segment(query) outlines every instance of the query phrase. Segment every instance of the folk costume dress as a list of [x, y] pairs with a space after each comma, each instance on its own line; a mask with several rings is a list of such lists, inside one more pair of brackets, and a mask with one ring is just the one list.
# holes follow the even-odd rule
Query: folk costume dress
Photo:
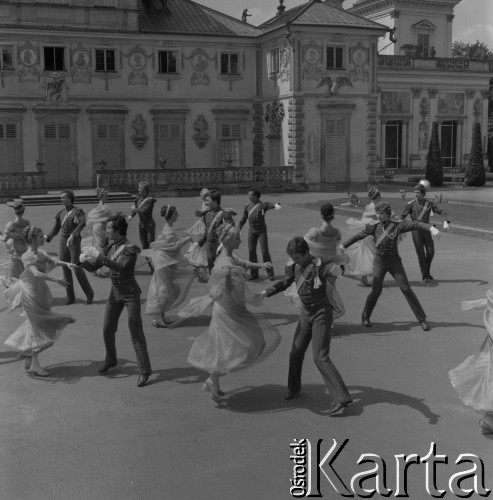
[[24, 220], [22, 221], [11, 221], [6, 224], [4, 234], [0, 236], [0, 240], [6, 251], [10, 254], [10, 258], [4, 261], [0, 262], [0, 281], [3, 282], [4, 286], [8, 287], [12, 284], [14, 279], [18, 278], [24, 270], [24, 266], [20, 257], [27, 251], [28, 247], [27, 243], [22, 233], [24, 228], [30, 225], [29, 221]]
[[[337, 250], [341, 240], [341, 234], [338, 228], [333, 228], [333, 233], [329, 235], [323, 233], [320, 228], [315, 227], [310, 229], [304, 237], [308, 244], [310, 249], [310, 254], [319, 259], [326, 259], [333, 260], [335, 257], [341, 265], [348, 261], [342, 256], [337, 256]], [[333, 319], [336, 319], [345, 314], [345, 308], [342, 300], [336, 288], [336, 276], [331, 276], [326, 280], [327, 295], [331, 306], [333, 310]], [[288, 261], [288, 265], [292, 265], [292, 261]], [[296, 296], [298, 295], [296, 290]]]
[[[373, 271], [373, 263], [375, 252], [375, 243], [373, 238], [366, 237], [346, 250], [346, 255], [349, 259], [345, 272], [347, 275], [358, 276], [371, 276]], [[374, 224], [379, 221], [376, 213], [374, 203], [369, 203], [365, 208], [361, 220], [350, 218], [346, 222], [351, 234], [356, 234], [363, 230], [367, 224]]]
[[487, 298], [482, 300], [467, 301], [462, 303], [462, 309], [465, 310], [475, 308], [485, 308], [483, 316], [484, 325], [487, 331], [487, 335], [479, 352], [466, 358], [462, 363], [455, 368], [449, 371], [449, 377], [454, 387], [463, 403], [479, 412], [493, 412], [493, 292], [491, 289], [487, 291]]
[[171, 226], [164, 226], [156, 241], [150, 244], [150, 249], [140, 252], [145, 257], [151, 258], [154, 269], [148, 291], [145, 313], [151, 315], [161, 314], [180, 305], [187, 296], [195, 277], [189, 270], [182, 251], [185, 242], [179, 238]]
[[21, 306], [27, 319], [5, 341], [6, 345], [16, 350], [26, 354], [38, 353], [48, 348], [57, 341], [63, 329], [69, 324], [75, 322], [71, 316], [59, 314], [51, 311], [51, 307], [53, 303], [53, 297], [45, 280], [34, 275], [32, 271], [33, 267], [46, 274], [56, 267], [57, 261], [40, 248], [35, 252], [30, 248], [23, 254], [22, 259], [25, 269], [19, 278], [4, 294], [11, 310]]
[[[258, 314], [253, 314], [247, 309], [246, 304], [260, 305], [259, 299], [246, 286], [244, 274], [250, 263], [235, 256], [229, 257], [221, 253], [216, 260], [209, 281], [209, 291], [207, 296], [194, 299], [177, 315], [187, 317], [198, 315], [204, 312], [208, 306], [213, 305], [211, 321], [209, 327], [194, 341], [187, 360], [192, 366], [210, 373], [218, 373], [223, 374], [247, 368], [264, 360], [277, 348], [281, 340], [278, 330]], [[231, 279], [232, 287], [228, 286], [227, 271], [224, 266], [232, 266]]]

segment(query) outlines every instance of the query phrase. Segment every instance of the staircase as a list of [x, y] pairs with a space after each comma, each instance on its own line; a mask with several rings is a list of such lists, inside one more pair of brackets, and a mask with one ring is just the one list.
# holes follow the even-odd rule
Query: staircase
[[[60, 191], [50, 192], [45, 194], [31, 195], [24, 195], [20, 196], [25, 206], [60, 205]], [[87, 204], [96, 204], [100, 202], [93, 190], [74, 190], [75, 200], [74, 204], [78, 205]], [[136, 196], [126, 192], [109, 192], [108, 201], [109, 203], [122, 202], [130, 202], [134, 200]]]

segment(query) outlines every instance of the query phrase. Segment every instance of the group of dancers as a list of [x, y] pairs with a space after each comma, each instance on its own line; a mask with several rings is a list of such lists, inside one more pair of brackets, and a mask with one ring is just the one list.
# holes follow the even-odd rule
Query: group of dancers
[[[409, 283], [397, 249], [403, 233], [412, 232], [424, 283], [433, 280], [430, 269], [434, 253], [432, 236], [437, 238], [441, 232], [428, 222], [430, 215], [443, 211], [426, 197], [426, 183], [415, 187], [415, 199], [406, 205], [399, 220], [395, 219], [390, 205], [382, 200], [378, 188], [369, 188], [369, 200], [360, 222], [350, 218], [348, 225], [353, 234], [343, 241], [340, 230], [333, 226], [334, 206], [327, 202], [319, 209], [323, 224], [289, 240], [286, 250], [288, 258], [284, 277], [260, 292], [253, 293], [246, 284], [246, 269], [250, 280], [258, 280], [260, 269], [265, 270], [270, 281], [276, 280], [269, 251], [265, 215], [268, 210], [281, 208], [280, 204], [262, 201], [260, 191], [251, 189], [238, 226], [234, 222], [235, 210], [221, 207], [220, 191], [205, 189], [201, 190], [202, 208], [196, 212], [197, 222], [180, 238], [173, 227], [179, 216], [176, 206], [165, 205], [159, 210], [165, 222], [157, 238], [153, 210], [156, 200], [151, 196], [149, 184], [140, 183], [138, 196], [127, 215], [111, 210], [107, 202], [108, 192], [98, 188], [99, 205], [86, 215], [74, 205], [74, 194], [68, 190], [61, 193], [62, 209], [56, 214], [54, 228], [47, 234], [24, 218], [24, 205], [18, 201], [11, 203], [16, 219], [8, 223], [1, 237], [12, 257], [6, 266], [4, 295], [10, 308], [22, 307], [26, 320], [4, 342], [25, 357], [25, 369], [31, 375], [48, 377], [49, 372], [40, 366], [38, 354], [56, 342], [63, 328], [74, 321], [72, 317], [51, 311], [53, 299], [46, 281], [54, 281], [67, 289], [67, 305], [75, 301], [72, 275], [74, 271], [90, 306], [95, 295], [84, 271], [111, 278], [111, 288], [105, 311], [103, 329], [106, 358], [98, 372], [104, 374], [118, 365], [115, 337], [120, 313], [127, 307], [129, 329], [139, 368], [138, 387], [146, 386], [152, 373], [142, 322], [139, 285], [135, 277], [135, 268], [139, 254], [145, 258], [152, 274], [144, 313], [153, 316], [152, 324], [158, 328], [172, 328], [192, 316], [202, 315], [212, 308], [209, 327], [193, 342], [188, 358], [191, 365], [210, 374], [203, 387], [218, 402], [224, 395], [219, 382], [222, 375], [254, 365], [269, 356], [281, 342], [280, 332], [259, 313], [253, 314], [246, 305], [258, 306], [268, 297], [283, 291], [298, 306], [300, 315], [289, 356], [288, 386], [284, 396], [287, 401], [296, 397], [302, 389], [301, 376], [305, 352], [312, 342], [314, 360], [334, 404], [325, 412], [332, 416], [354, 403], [343, 380], [330, 358], [330, 334], [334, 319], [344, 314], [345, 309], [335, 281], [345, 273], [359, 276], [363, 285], [371, 287], [361, 317], [364, 327], [371, 327], [370, 317], [380, 295], [387, 272], [395, 279], [423, 330], [430, 331], [423, 308]], [[136, 214], [139, 218], [139, 235], [142, 249], [126, 239], [128, 224]], [[240, 230], [248, 222], [248, 262], [234, 254], [241, 242]], [[196, 279], [208, 283], [208, 293], [183, 304]], [[59, 259], [49, 256], [41, 247], [60, 232]], [[48, 273], [57, 265], [63, 266], [63, 279], [53, 278]], [[180, 307], [175, 320], [170, 322], [169, 312]], [[263, 263], [256, 258], [259, 242]], [[455, 377], [454, 386], [463, 388]], [[481, 429], [490, 428], [484, 422]]]

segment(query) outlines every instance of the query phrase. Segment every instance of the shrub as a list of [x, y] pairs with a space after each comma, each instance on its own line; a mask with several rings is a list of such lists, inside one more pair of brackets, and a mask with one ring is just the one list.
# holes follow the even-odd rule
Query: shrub
[[486, 175], [483, 160], [483, 154], [481, 140], [481, 128], [480, 123], [475, 122], [473, 125], [472, 140], [471, 151], [465, 171], [464, 186], [483, 186], [486, 181]]
[[431, 137], [429, 147], [425, 172], [425, 178], [429, 181], [432, 186], [440, 186], [443, 182], [443, 171], [438, 132], [438, 124], [435, 120], [432, 125]]

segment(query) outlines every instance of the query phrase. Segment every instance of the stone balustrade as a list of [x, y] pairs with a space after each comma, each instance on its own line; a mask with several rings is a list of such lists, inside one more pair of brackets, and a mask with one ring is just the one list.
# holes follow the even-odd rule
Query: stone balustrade
[[489, 73], [493, 72], [493, 61], [489, 60], [477, 60], [454, 58], [425, 58], [403, 55], [378, 55], [378, 64], [380, 68], [397, 69], [433, 70], [450, 71], [459, 71], [482, 72]]
[[6, 199], [35, 192], [42, 192], [45, 190], [44, 185], [44, 178], [47, 172], [41, 171], [34, 171], [30, 172], [0, 172], [0, 191], [2, 199]]
[[136, 191], [139, 182], [148, 182], [152, 188], [159, 187], [168, 189], [183, 190], [195, 189], [204, 187], [237, 186], [283, 186], [293, 184], [293, 166], [263, 166], [261, 167], [211, 168], [161, 169], [137, 169], [115, 170], [101, 170], [97, 172], [98, 185], [114, 189], [130, 191]]

